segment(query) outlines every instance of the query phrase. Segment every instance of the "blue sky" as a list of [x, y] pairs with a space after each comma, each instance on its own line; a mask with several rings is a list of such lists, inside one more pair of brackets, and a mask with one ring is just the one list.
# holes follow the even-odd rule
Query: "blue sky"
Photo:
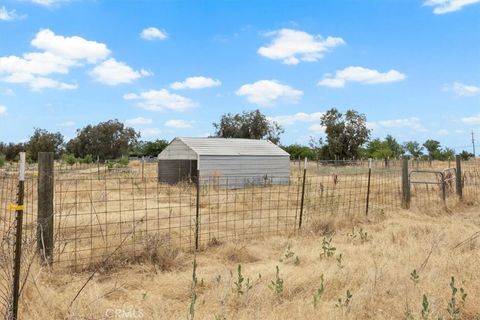
[[27, 139], [35, 127], [62, 132], [67, 139], [73, 137], [76, 129], [89, 124], [116, 118], [136, 128], [146, 140], [179, 136], [202, 136], [213, 133], [212, 125], [223, 113], [259, 109], [284, 126], [283, 143], [307, 143], [310, 136], [322, 136], [319, 120], [321, 113], [333, 106], [343, 111], [352, 108], [366, 114], [374, 136], [382, 137], [390, 133], [401, 141], [434, 138], [459, 151], [472, 145], [470, 131], [475, 130], [480, 142], [480, 0], [418, 0], [232, 1], [185, 1], [0, 0], [0, 141], [21, 141]]

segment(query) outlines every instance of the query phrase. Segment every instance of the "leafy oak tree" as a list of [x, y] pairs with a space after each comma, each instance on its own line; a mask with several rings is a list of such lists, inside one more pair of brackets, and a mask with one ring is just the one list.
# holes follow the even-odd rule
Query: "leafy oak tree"
[[440, 158], [441, 156], [441, 146], [440, 142], [435, 140], [430, 139], [426, 141], [425, 142], [423, 145], [427, 151], [428, 153], [429, 158], [435, 160]]
[[128, 154], [131, 148], [136, 145], [140, 136], [133, 128], [127, 127], [122, 123], [115, 119], [100, 123], [96, 125], [89, 125], [81, 129], [77, 130], [77, 135], [67, 143], [67, 152], [73, 154], [78, 158], [84, 158], [89, 155], [93, 156], [94, 158], [98, 157], [101, 161], [119, 158]]
[[43, 129], [35, 128], [33, 134], [30, 138], [26, 145], [26, 151], [30, 160], [34, 161], [38, 161], [38, 152], [54, 152], [54, 157], [58, 159], [63, 149], [64, 142], [64, 138], [62, 134], [58, 132], [54, 133], [49, 132]]
[[405, 150], [409, 155], [415, 159], [422, 157], [423, 153], [423, 146], [419, 145], [421, 144], [415, 141], [408, 141], [403, 144]]
[[360, 149], [369, 139], [371, 130], [366, 127], [367, 120], [365, 115], [353, 110], [349, 110], [344, 114], [340, 112], [336, 109], [332, 108], [325, 113], [321, 118], [320, 123], [325, 129], [326, 137], [326, 143], [323, 154], [331, 159], [334, 158], [346, 158], [350, 159], [359, 157]]
[[215, 130], [215, 137], [232, 138], [262, 139], [266, 139], [276, 144], [278, 144], [280, 140], [280, 136], [284, 131], [282, 127], [277, 122], [269, 120], [268, 118], [257, 109], [253, 111], [243, 111], [242, 113], [232, 114], [229, 113], [222, 116], [219, 122], [213, 123]]

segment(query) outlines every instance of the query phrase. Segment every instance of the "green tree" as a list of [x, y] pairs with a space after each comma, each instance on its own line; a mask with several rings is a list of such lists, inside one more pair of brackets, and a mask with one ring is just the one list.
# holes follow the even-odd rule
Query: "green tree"
[[441, 149], [438, 160], [446, 161], [449, 160], [453, 160], [455, 157], [455, 150], [454, 150], [450, 148], [446, 148], [442, 150]]
[[322, 117], [320, 123], [325, 128], [326, 138], [326, 153], [331, 158], [358, 158], [360, 149], [369, 139], [371, 130], [366, 127], [367, 120], [365, 115], [361, 114], [354, 110], [349, 110], [344, 114], [340, 112], [336, 109], [332, 108], [325, 113]]
[[6, 162], [7, 161], [15, 161], [19, 155], [20, 152], [25, 151], [25, 145], [22, 143], [11, 143], [5, 144], [7, 143], [0, 142], [0, 153], [4, 155], [5, 155]]
[[383, 141], [378, 138], [375, 139], [370, 141], [368, 144], [366, 149], [368, 157], [376, 159], [388, 159], [392, 157], [393, 156], [393, 152], [385, 141]]
[[169, 142], [166, 140], [161, 139], [163, 140], [158, 139], [160, 140], [150, 141], [141, 141], [133, 148], [132, 153], [133, 154], [137, 156], [147, 156], [152, 157], [156, 156], [160, 153], [168, 146]]
[[441, 156], [441, 146], [440, 142], [435, 140], [429, 139], [423, 145], [427, 151], [430, 158], [430, 159], [435, 160], [439, 159]]
[[389, 135], [387, 135], [384, 142], [386, 142], [385, 143], [391, 151], [391, 153], [392, 153], [390, 157], [396, 159], [400, 157], [405, 154], [405, 150], [403, 147], [393, 136]]
[[291, 145], [285, 146], [281, 146], [283, 150], [284, 150], [289, 153], [291, 157], [296, 159], [300, 157], [301, 159], [305, 159], [306, 158], [310, 160], [315, 160], [316, 158], [316, 152], [307, 146], [302, 146], [298, 144], [293, 144]]
[[390, 135], [386, 135], [388, 136], [383, 140], [377, 139], [379, 138], [373, 140], [368, 143], [366, 150], [366, 155], [371, 158], [378, 159], [383, 159], [385, 162], [385, 166], [388, 166], [389, 162], [389, 159], [396, 159], [400, 157], [400, 156], [404, 154], [404, 150], [402, 146], [397, 142], [397, 140]]
[[474, 154], [467, 151], [463, 150], [459, 155], [463, 161], [467, 161], [474, 157]]
[[88, 155], [92, 155], [94, 158], [98, 158], [103, 161], [110, 159], [116, 159], [128, 154], [131, 148], [136, 145], [140, 134], [136, 132], [133, 128], [127, 127], [122, 123], [117, 120], [111, 120], [95, 125], [89, 125], [81, 129], [77, 130], [77, 135], [67, 143], [67, 151], [73, 154], [78, 158], [84, 158]]
[[420, 158], [423, 154], [423, 146], [421, 146], [418, 142], [414, 141], [409, 141], [404, 143], [404, 150], [411, 156], [416, 159]]
[[268, 118], [257, 109], [253, 111], [245, 111], [241, 113], [233, 114], [228, 113], [223, 115], [218, 123], [213, 123], [215, 130], [215, 137], [232, 138], [263, 139], [269, 140], [276, 144], [278, 144], [280, 140], [280, 135], [284, 132], [281, 126], [277, 122], [269, 120]]
[[64, 138], [62, 134], [58, 132], [54, 133], [49, 132], [43, 129], [35, 128], [33, 135], [30, 138], [26, 145], [26, 149], [29, 159], [36, 162], [38, 159], [38, 152], [54, 152], [55, 159], [58, 159], [63, 149], [64, 142]]

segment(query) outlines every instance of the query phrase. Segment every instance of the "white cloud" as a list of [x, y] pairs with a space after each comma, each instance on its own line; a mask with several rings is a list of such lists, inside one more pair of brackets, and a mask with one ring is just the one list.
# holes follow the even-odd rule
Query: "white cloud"
[[282, 115], [273, 117], [269, 117], [269, 120], [274, 121], [280, 124], [281, 125], [291, 125], [300, 122], [319, 122], [321, 118], [324, 113], [322, 112], [315, 112], [310, 114], [302, 112], [301, 112], [291, 115]]
[[452, 91], [456, 94], [460, 96], [472, 96], [480, 94], [480, 86], [468, 85], [457, 82], [455, 82], [450, 86], [446, 86], [445, 89], [447, 91]]
[[303, 92], [281, 83], [275, 80], [261, 80], [254, 83], [242, 85], [235, 93], [239, 96], [245, 96], [250, 103], [256, 104], [262, 106], [273, 106], [277, 101], [282, 100], [292, 103], [297, 103], [302, 96]]
[[7, 112], [7, 108], [5, 106], [1, 105], [0, 106], [0, 115], [5, 114]]
[[179, 95], [171, 93], [165, 89], [159, 90], [151, 90], [143, 92], [139, 94], [131, 93], [124, 95], [124, 100], [139, 100], [138, 106], [144, 109], [154, 111], [162, 111], [166, 109], [176, 111], [184, 111], [194, 106], [194, 102], [190, 99], [186, 97]]
[[449, 135], [449, 131], [446, 129], [441, 129], [437, 131], [437, 134], [441, 136], [445, 136]]
[[145, 128], [140, 131], [142, 136], [148, 137], [152, 137], [160, 135], [162, 131], [158, 128]]
[[468, 117], [466, 117], [462, 118], [461, 121], [466, 124], [475, 125], [479, 125], [480, 123], [480, 114], [472, 116]]
[[31, 42], [31, 45], [44, 51], [24, 53], [22, 56], [6, 56], [0, 57], [0, 80], [12, 83], [20, 83], [29, 84], [33, 90], [39, 90], [47, 88], [65, 90], [76, 89], [77, 85], [62, 82], [46, 77], [54, 74], [68, 74], [71, 67], [80, 66], [84, 63], [94, 63], [107, 57], [111, 53], [105, 44], [87, 40], [78, 36], [66, 37], [57, 35], [52, 31], [48, 29], [44, 29], [39, 31]]
[[36, 52], [34, 53], [25, 53], [22, 57], [12, 56], [6, 56], [0, 57], [0, 73], [19, 74], [25, 74], [48, 75], [54, 73], [66, 74], [71, 66], [75, 65], [75, 61], [66, 59], [47, 52]]
[[15, 10], [8, 11], [6, 7], [5, 6], [1, 6], [0, 9], [0, 21], [11, 21], [24, 18], [25, 16], [23, 15], [21, 16], [17, 14]]
[[385, 120], [374, 122], [369, 122], [368, 124], [369, 128], [374, 129], [387, 128], [389, 129], [394, 128], [407, 128], [419, 132], [423, 132], [427, 131], [423, 126], [420, 119], [415, 117], [398, 119], [389, 120]]
[[310, 126], [309, 126], [308, 130], [315, 133], [320, 134], [326, 133], [325, 132], [325, 127], [319, 124], [314, 124]]
[[69, 2], [72, 0], [26, 0], [29, 1], [35, 4], [47, 7], [52, 7], [57, 5], [61, 3]]
[[324, 79], [319, 81], [318, 85], [330, 87], [335, 88], [340, 88], [345, 86], [347, 82], [353, 82], [369, 84], [374, 84], [395, 82], [404, 80], [407, 76], [393, 69], [383, 73], [376, 70], [357, 66], [351, 66], [341, 70], [337, 71], [334, 77], [328, 74], [324, 76]]
[[318, 61], [327, 52], [332, 48], [345, 44], [345, 42], [342, 38], [336, 37], [328, 37], [324, 39], [319, 35], [312, 35], [302, 31], [283, 28], [266, 34], [268, 36], [274, 37], [271, 43], [267, 46], [260, 47], [257, 53], [269, 59], [280, 60], [285, 64], [296, 65], [301, 61], [308, 62]]
[[142, 39], [149, 40], [164, 40], [168, 38], [168, 34], [167, 33], [165, 30], [159, 30], [158, 28], [152, 27], [150, 27], [143, 30], [140, 35]]
[[165, 124], [166, 127], [175, 128], [182, 128], [180, 129], [191, 128], [192, 126], [192, 121], [178, 120], [177, 120], [171, 119], [173, 120], [168, 120]]
[[201, 76], [193, 76], [195, 77], [190, 77], [186, 78], [183, 82], [175, 82], [170, 85], [170, 88], [173, 89], [177, 90], [184, 89], [200, 89], [212, 87], [216, 87], [221, 85], [221, 81], [217, 79], [214, 79]]
[[75, 125], [75, 122], [73, 121], [67, 121], [57, 124], [57, 126], [62, 127], [71, 127]]
[[425, 6], [430, 6], [434, 7], [433, 12], [436, 14], [443, 14], [447, 13], [461, 10], [464, 6], [475, 4], [480, 2], [480, 0], [427, 0], [422, 4]]
[[31, 45], [39, 49], [44, 50], [64, 59], [77, 60], [85, 60], [91, 63], [93, 63], [104, 59], [110, 55], [110, 51], [105, 44], [94, 41], [90, 41], [78, 36], [66, 37], [57, 35], [52, 31], [48, 29], [43, 29], [37, 33], [36, 37], [31, 41]]
[[35, 76], [31, 74], [25, 73], [15, 73], [3, 78], [2, 80], [9, 83], [24, 83], [29, 84], [33, 91], [39, 91], [43, 89], [73, 90], [78, 88], [78, 86], [74, 84], [71, 84], [57, 81], [53, 79], [39, 76]]
[[153, 120], [148, 118], [138, 117], [137, 118], [127, 119], [125, 122], [126, 125], [131, 126], [140, 126], [145, 125], [152, 124]]
[[14, 90], [13, 90], [9, 88], [6, 89], [1, 92], [2, 95], [7, 96], [14, 96], [15, 94]]
[[117, 62], [114, 58], [110, 58], [94, 68], [90, 73], [91, 77], [97, 81], [107, 85], [114, 86], [119, 84], [130, 83], [135, 80], [143, 76], [151, 75], [151, 73], [147, 71], [143, 70], [137, 71], [132, 69], [130, 66], [123, 62]]

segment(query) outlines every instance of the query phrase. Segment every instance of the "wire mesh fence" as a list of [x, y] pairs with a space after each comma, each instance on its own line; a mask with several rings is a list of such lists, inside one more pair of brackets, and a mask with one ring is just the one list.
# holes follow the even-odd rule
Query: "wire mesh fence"
[[[199, 182], [185, 182], [174, 185], [158, 183], [158, 177], [143, 177], [122, 173], [111, 173], [108, 177], [60, 175], [55, 178], [55, 264], [81, 268], [101, 259], [113, 251], [133, 257], [143, 254], [152, 238], [161, 239], [163, 245], [191, 250], [195, 248], [195, 233], [198, 195], [198, 244], [203, 247], [223, 241], [240, 240], [271, 235], [288, 235], [298, 231], [301, 216], [306, 226], [312, 221], [365, 214], [367, 205], [368, 171], [354, 174], [305, 175], [305, 185], [302, 176], [268, 178], [239, 176], [218, 177], [201, 177]], [[382, 170], [372, 170], [370, 190], [370, 212], [399, 208], [401, 204], [401, 182], [399, 170]]]
[[[381, 213], [402, 208], [402, 179], [401, 168], [394, 166], [369, 169], [362, 167], [337, 166], [323, 171], [309, 165], [304, 179], [303, 170], [293, 171], [291, 177], [202, 176], [199, 181], [187, 181], [173, 185], [159, 183], [156, 163], [137, 163], [118, 170], [92, 164], [74, 167], [55, 165], [54, 214], [54, 265], [80, 270], [94, 265], [113, 253], [132, 259], [143, 255], [152, 244], [190, 250], [196, 248], [195, 229], [198, 225], [198, 246], [203, 247], [231, 240], [243, 240], [271, 235], [289, 235], [298, 231], [302, 219], [302, 228], [308, 228], [316, 222], [340, 218], [353, 218], [360, 215]], [[423, 172], [410, 180], [424, 182], [411, 184], [412, 207], [423, 210], [434, 207], [453, 206], [457, 201], [454, 179], [446, 181], [444, 197], [442, 184], [437, 175]], [[26, 239], [35, 238], [37, 221], [36, 213], [38, 184], [36, 166], [27, 169], [24, 232]], [[13, 175], [7, 174], [0, 177], [0, 201], [2, 238], [8, 238], [8, 231], [15, 215], [8, 208], [8, 204], [14, 201], [16, 193], [16, 180]], [[476, 163], [463, 162], [462, 183], [465, 197], [478, 197], [480, 190], [480, 171]]]
[[[13, 208], [18, 199], [18, 186], [19, 182], [17, 177], [9, 176], [2, 176], [0, 179], [0, 315], [10, 316], [12, 311], [12, 283], [14, 271], [14, 256], [15, 250], [17, 226], [16, 213]], [[20, 288], [21, 290], [26, 280], [26, 276], [35, 256], [36, 226], [36, 219], [34, 215], [36, 206], [36, 180], [30, 177], [25, 179], [23, 212], [24, 212], [23, 220], [22, 239], [23, 253], [21, 257]]]

